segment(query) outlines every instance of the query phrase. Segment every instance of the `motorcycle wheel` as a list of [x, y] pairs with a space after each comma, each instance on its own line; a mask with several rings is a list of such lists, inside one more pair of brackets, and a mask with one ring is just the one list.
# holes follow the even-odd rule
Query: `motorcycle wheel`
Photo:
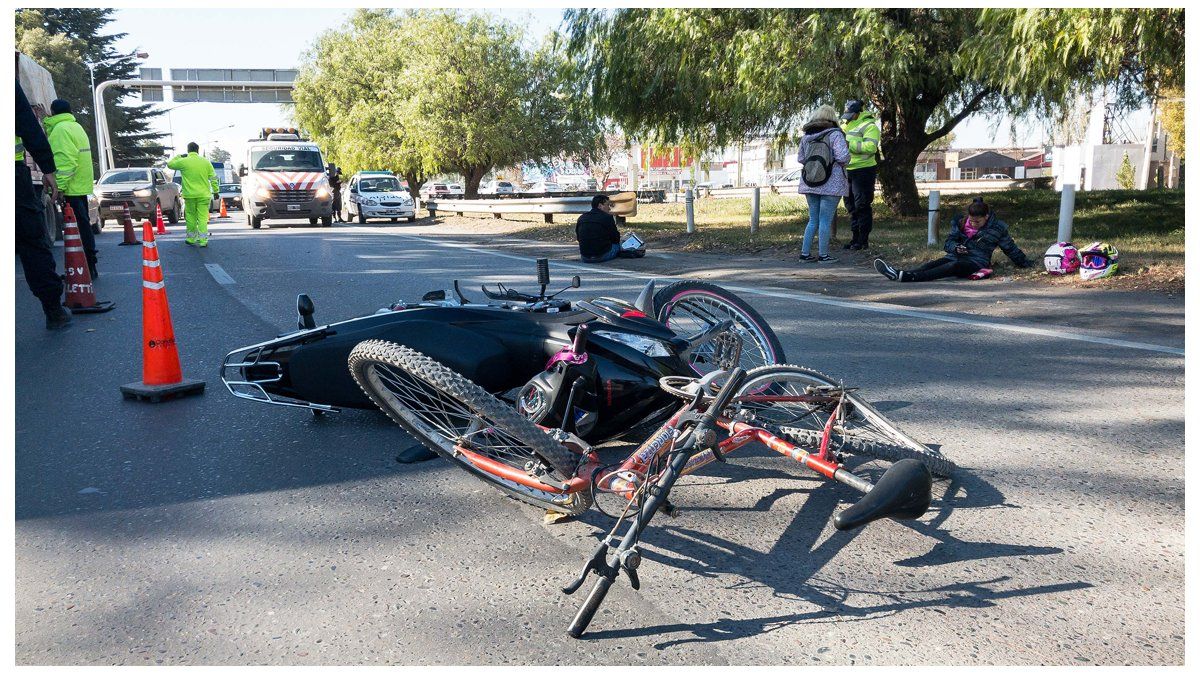
[[[786, 357], [780, 341], [763, 317], [747, 303], [732, 292], [710, 283], [684, 280], [673, 283], [658, 291], [654, 297], [655, 318], [683, 337], [694, 335], [721, 321], [732, 320], [736, 330], [743, 340], [741, 357], [738, 365], [746, 370], [765, 365], [785, 363]], [[716, 369], [716, 365], [705, 361], [707, 353], [703, 347], [691, 355], [691, 367], [702, 375]]]
[[591, 505], [590, 492], [562, 494], [530, 488], [480, 469], [456, 451], [456, 445], [469, 441], [472, 451], [521, 470], [531, 464], [542, 468], [556, 481], [564, 481], [574, 476], [579, 457], [555, 441], [540, 428], [517, 413], [514, 407], [499, 400], [473, 382], [433, 359], [413, 349], [383, 340], [370, 340], [359, 343], [351, 352], [348, 361], [351, 374], [367, 396], [394, 421], [429, 448], [461, 468], [488, 482], [512, 497], [543, 508], [570, 515], [579, 515]]
[[[803, 395], [809, 387], [840, 387], [837, 381], [815, 370], [793, 365], [763, 366], [749, 371], [735, 398], [734, 409], [737, 417], [772, 430], [788, 440], [808, 448], [818, 448], [823, 436], [824, 425], [832, 411], [832, 404], [807, 403], [802, 401], [770, 402], [740, 401], [736, 399], [753, 395], [790, 396]], [[846, 392], [844, 396], [842, 421], [831, 429], [831, 440], [834, 450], [891, 461], [912, 458], [923, 462], [934, 476], [949, 477], [955, 470], [954, 464], [906, 433], [855, 392]]]

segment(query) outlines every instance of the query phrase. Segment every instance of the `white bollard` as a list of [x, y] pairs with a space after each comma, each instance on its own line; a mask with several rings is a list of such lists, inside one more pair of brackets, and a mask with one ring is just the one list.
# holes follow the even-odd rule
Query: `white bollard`
[[695, 233], [694, 208], [694, 191], [692, 187], [686, 188], [685, 197], [686, 223], [686, 230], [689, 235]]
[[1072, 241], [1072, 228], [1076, 186], [1073, 184], [1064, 184], [1062, 188], [1058, 229], [1058, 237], [1057, 241], [1064, 242], [1068, 242]]
[[750, 231], [751, 235], [757, 234], [760, 220], [760, 187], [753, 187], [751, 210], [751, 214]]
[[939, 241], [938, 228], [938, 215], [940, 203], [940, 191], [936, 190], [929, 191], [928, 212], [928, 236], [927, 245], [932, 246], [938, 245]]

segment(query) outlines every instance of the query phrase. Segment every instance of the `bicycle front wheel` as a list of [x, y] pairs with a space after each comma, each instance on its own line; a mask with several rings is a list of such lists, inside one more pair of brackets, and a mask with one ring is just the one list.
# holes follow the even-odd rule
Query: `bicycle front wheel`
[[461, 468], [486, 481], [514, 498], [548, 509], [571, 515], [582, 513], [592, 503], [588, 492], [564, 494], [534, 489], [488, 472], [469, 461], [457, 448], [461, 447], [533, 475], [546, 474], [560, 482], [573, 478], [578, 457], [516, 411], [471, 381], [437, 361], [411, 348], [381, 340], [369, 340], [358, 344], [351, 352], [348, 361], [351, 374], [368, 397], [391, 418], [423, 444]]
[[[654, 295], [655, 318], [683, 337], [697, 334], [725, 320], [733, 321], [733, 329], [742, 339], [742, 348], [738, 365], [747, 370], [760, 366], [787, 362], [780, 340], [763, 317], [739, 296], [714, 284], [695, 281], [679, 281], [666, 286]], [[701, 376], [718, 368], [712, 361], [712, 349], [704, 345], [690, 356], [690, 365]]]
[[[734, 414], [752, 423], [767, 426], [791, 441], [809, 447], [819, 447], [828, 418], [836, 412], [838, 416], [831, 429], [831, 441], [834, 450], [894, 461], [906, 458], [913, 458], [923, 462], [935, 476], [947, 477], [954, 472], [954, 464], [903, 431], [855, 392], [840, 392], [842, 386], [827, 375], [801, 366], [778, 365], [761, 367], [750, 371], [734, 399]], [[836, 409], [841, 399], [841, 410]]]

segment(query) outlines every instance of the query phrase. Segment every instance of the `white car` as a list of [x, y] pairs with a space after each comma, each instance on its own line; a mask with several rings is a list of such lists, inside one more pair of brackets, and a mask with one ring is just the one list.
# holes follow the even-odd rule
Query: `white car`
[[532, 185], [528, 191], [532, 193], [550, 194], [564, 192], [563, 188], [558, 183], [552, 182], [540, 182]]
[[980, 177], [980, 179], [991, 180], [991, 179], [1004, 180], [1013, 180], [1010, 176], [1000, 173], [993, 173], [989, 174], [986, 174]]
[[511, 182], [501, 180], [490, 183], [482, 192], [486, 194], [513, 194], [517, 191]]
[[414, 222], [416, 218], [415, 203], [407, 190], [402, 188], [397, 177], [389, 172], [359, 172], [353, 175], [345, 187], [342, 200], [343, 220], [348, 222], [355, 217], [360, 224], [366, 223], [369, 218], [388, 218], [393, 222], [397, 222], [399, 218], [406, 218], [408, 222]]

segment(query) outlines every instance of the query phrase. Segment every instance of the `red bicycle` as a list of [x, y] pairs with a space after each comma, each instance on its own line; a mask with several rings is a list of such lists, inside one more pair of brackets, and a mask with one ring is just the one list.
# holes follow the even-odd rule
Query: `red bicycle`
[[[573, 637], [581, 637], [617, 576], [624, 570], [635, 590], [640, 587], [637, 571], [641, 558], [637, 546], [643, 531], [658, 511], [675, 512], [668, 496], [677, 479], [755, 441], [802, 464], [805, 468], [866, 494], [857, 503], [833, 516], [834, 527], [845, 531], [885, 517], [912, 519], [922, 516], [930, 505], [932, 477], [928, 463], [946, 472], [954, 466], [922, 446], [923, 452], [897, 442], [887, 429], [876, 428], [850, 391], [805, 368], [783, 365], [715, 371], [701, 378], [663, 377], [659, 386], [684, 400], [679, 410], [620, 463], [606, 465], [588, 444], [565, 428], [545, 429], [520, 416], [516, 410], [449, 368], [410, 348], [382, 341], [365, 341], [352, 351], [349, 362], [352, 375], [382, 410], [434, 451], [514, 497], [554, 511], [577, 515], [601, 499], [618, 503], [617, 522], [565, 593], [575, 593], [593, 571], [599, 578], [567, 631]], [[897, 460], [875, 484], [843, 466], [843, 451]], [[741, 352], [735, 337], [731, 343], [715, 346], [730, 355]], [[874, 439], [869, 430], [891, 440]], [[622, 524], [628, 524], [623, 535], [616, 536]]]

